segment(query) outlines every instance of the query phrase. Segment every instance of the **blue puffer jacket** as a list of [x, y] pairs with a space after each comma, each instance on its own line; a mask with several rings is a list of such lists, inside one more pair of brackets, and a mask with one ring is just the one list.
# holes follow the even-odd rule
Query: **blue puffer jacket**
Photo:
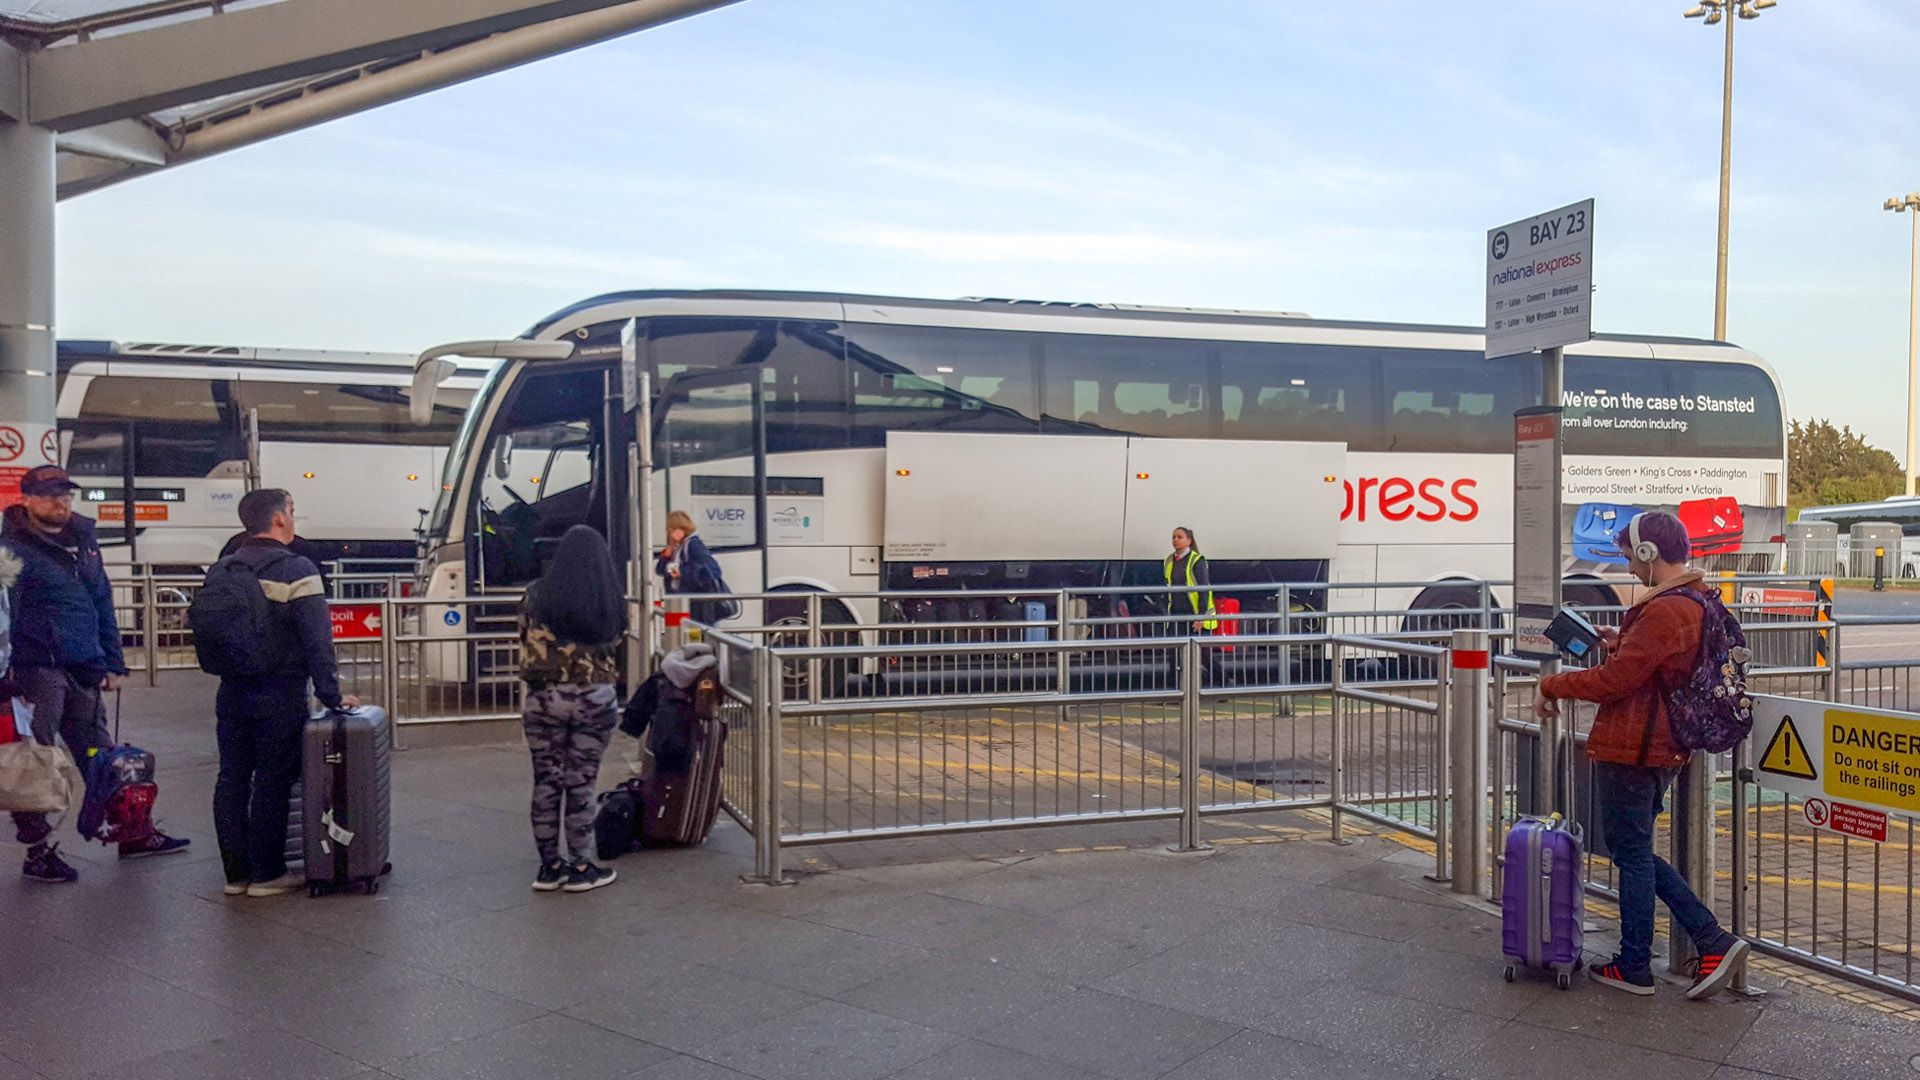
[[67, 666], [89, 681], [108, 674], [127, 675], [109, 584], [90, 519], [76, 514], [58, 537], [40, 534], [30, 526], [24, 506], [16, 505], [5, 509], [0, 543], [22, 559], [22, 572], [10, 591], [12, 659], [14, 669]]

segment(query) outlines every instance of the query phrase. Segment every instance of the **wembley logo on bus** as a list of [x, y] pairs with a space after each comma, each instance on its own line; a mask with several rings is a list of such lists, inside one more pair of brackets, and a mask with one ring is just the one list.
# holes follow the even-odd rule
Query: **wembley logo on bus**
[[1471, 495], [1478, 483], [1470, 477], [1450, 481], [1436, 477], [1414, 480], [1396, 476], [1386, 478], [1366, 477], [1344, 481], [1345, 503], [1340, 520], [1368, 521], [1370, 517], [1398, 522], [1413, 519], [1429, 523], [1443, 520], [1468, 521], [1477, 519], [1481, 504]]

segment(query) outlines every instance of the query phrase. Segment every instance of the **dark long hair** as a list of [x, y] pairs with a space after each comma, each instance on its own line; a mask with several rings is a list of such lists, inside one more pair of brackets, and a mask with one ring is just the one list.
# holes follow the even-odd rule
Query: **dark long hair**
[[534, 620], [552, 630], [560, 641], [588, 645], [604, 645], [617, 641], [623, 629], [623, 596], [608, 545], [598, 532], [586, 525], [574, 525], [563, 535], [543, 576], [532, 586], [531, 613]]

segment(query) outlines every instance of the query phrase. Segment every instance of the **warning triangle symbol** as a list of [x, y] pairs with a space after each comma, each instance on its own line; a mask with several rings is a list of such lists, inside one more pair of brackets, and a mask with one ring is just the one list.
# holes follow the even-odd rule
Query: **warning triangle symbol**
[[1767, 747], [1758, 766], [1760, 770], [1786, 776], [1810, 780], [1818, 779], [1814, 764], [1790, 716], [1785, 718]]

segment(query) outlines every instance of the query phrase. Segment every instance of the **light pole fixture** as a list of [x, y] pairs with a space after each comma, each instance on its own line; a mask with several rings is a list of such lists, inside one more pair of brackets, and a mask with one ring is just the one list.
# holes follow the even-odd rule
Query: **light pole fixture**
[[1904, 492], [1909, 495], [1920, 494], [1916, 489], [1916, 454], [1917, 446], [1916, 423], [1916, 395], [1920, 390], [1920, 366], [1916, 366], [1916, 333], [1920, 326], [1916, 321], [1920, 316], [1920, 192], [1912, 192], [1903, 197], [1896, 196], [1885, 201], [1883, 209], [1896, 212], [1913, 212], [1913, 262], [1910, 278], [1909, 348], [1907, 404], [1907, 442], [1905, 460], [1906, 483]]
[[1730, 186], [1731, 111], [1733, 68], [1733, 27], [1736, 19], [1726, 17], [1731, 13], [1739, 19], [1756, 19], [1760, 11], [1775, 6], [1778, 0], [1701, 0], [1700, 4], [1684, 12], [1686, 18], [1703, 18], [1706, 26], [1726, 21], [1721, 152], [1719, 216], [1716, 270], [1714, 336], [1716, 340], [1726, 340], [1727, 280]]

